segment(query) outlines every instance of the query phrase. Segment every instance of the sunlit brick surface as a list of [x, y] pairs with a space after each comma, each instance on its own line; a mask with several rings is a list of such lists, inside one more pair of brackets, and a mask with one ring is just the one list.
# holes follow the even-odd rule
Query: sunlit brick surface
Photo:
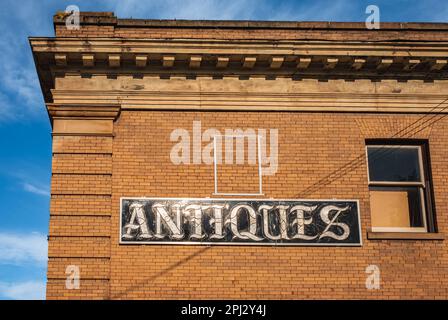
[[[118, 24], [112, 15], [104, 14], [100, 19], [96, 16], [79, 30], [67, 30], [61, 21], [55, 19], [55, 30], [57, 38], [77, 37], [87, 43], [97, 37], [117, 40], [95, 56], [100, 65], [82, 69], [79, 52], [88, 49], [67, 47], [60, 43], [54, 45], [56, 49], [74, 50], [66, 54], [70, 72], [55, 72], [54, 82], [49, 80], [53, 112], [50, 116], [54, 128], [51, 199], [50, 207], [47, 299], [373, 299], [448, 299], [448, 248], [444, 240], [368, 240], [367, 231], [371, 226], [365, 147], [366, 138], [392, 138], [404, 128], [410, 128], [403, 137], [425, 139], [429, 142], [438, 232], [443, 236], [448, 230], [448, 117], [431, 109], [446, 98], [447, 80], [412, 79], [412, 71], [400, 82], [392, 74], [374, 81], [367, 77], [377, 70], [372, 62], [364, 77], [320, 79], [312, 77], [298, 81], [283, 77], [267, 80], [260, 68], [258, 76], [241, 79], [231, 71], [219, 80], [204, 71], [197, 78], [182, 74], [170, 77], [155, 72], [143, 75], [135, 65], [135, 57], [126, 51], [121, 38], [221, 40], [276, 40], [369, 41], [370, 50], [362, 51], [369, 58], [378, 58], [377, 41], [392, 41], [386, 49], [395, 52], [396, 40], [431, 42], [446, 41], [447, 26], [413, 26], [398, 26], [370, 32], [355, 24], [327, 28], [321, 23], [305, 23], [296, 28], [278, 27], [227, 28], [177, 27], [139, 27], [123, 20]], [[278, 129], [278, 167], [275, 174], [262, 176], [263, 194], [250, 198], [271, 199], [358, 199], [360, 204], [362, 247], [268, 246], [137, 245], [119, 244], [120, 197], [215, 197], [214, 164], [197, 163], [175, 164], [169, 156], [175, 143], [169, 139], [173, 130], [182, 129], [192, 132], [193, 122], [201, 122], [202, 131], [213, 128], [223, 133], [228, 129]], [[218, 192], [259, 193], [258, 165], [223, 164], [217, 166]], [[381, 273], [380, 290], [366, 290], [366, 268], [377, 264]], [[107, 50], [123, 50], [123, 66], [110, 72], [106, 63]], [[80, 289], [66, 289], [67, 266], [78, 266], [80, 271]], [[55, 60], [53, 52], [43, 52], [36, 61], [46, 69]], [[166, 74], [160, 55], [148, 54], [147, 60]], [[190, 47], [182, 44], [176, 57], [185, 61]], [[232, 64], [240, 64], [241, 57], [232, 57]], [[434, 73], [427, 62], [427, 77]], [[425, 54], [441, 54], [442, 48]], [[216, 43], [206, 50], [218, 50]], [[43, 43], [44, 51], [54, 48]], [[191, 71], [189, 65], [180, 70]], [[190, 161], [196, 151], [191, 149]]]
[[[292, 113], [239, 113], [135, 111], [124, 111], [116, 122], [114, 132], [111, 178], [100, 178], [80, 174], [72, 185], [70, 173], [64, 187], [54, 189], [55, 193], [62, 192], [65, 196], [53, 196], [50, 229], [50, 258], [48, 297], [75, 297], [156, 299], [165, 298], [249, 298], [446, 298], [448, 285], [446, 270], [448, 252], [443, 242], [433, 241], [368, 241], [365, 232], [370, 225], [366, 165], [364, 159], [354, 164], [352, 169], [336, 177], [328, 184], [313, 185], [318, 181], [364, 153], [365, 139], [387, 137], [407, 124], [418, 119], [421, 115], [384, 115]], [[191, 128], [193, 120], [201, 120], [204, 129], [211, 127], [221, 129], [228, 127], [275, 128], [279, 129], [279, 167], [276, 175], [263, 177], [265, 196], [269, 198], [308, 198], [317, 199], [338, 198], [359, 199], [363, 236], [363, 246], [350, 248], [324, 247], [231, 247], [119, 245], [119, 197], [126, 196], [170, 197], [211, 197], [214, 189], [212, 165], [175, 165], [170, 162], [170, 132], [176, 128]], [[426, 130], [416, 133], [416, 137], [429, 139], [430, 144], [439, 232], [447, 229], [447, 165], [445, 141], [448, 137], [448, 120], [442, 119]], [[63, 264], [81, 264], [81, 292], [74, 290], [64, 291], [59, 282], [65, 279]], [[381, 269], [381, 290], [367, 290], [365, 286], [365, 267], [376, 263]], [[90, 170], [78, 155], [57, 157], [61, 167], [65, 160], [78, 171]], [[69, 202], [69, 194], [83, 193], [71, 185], [89, 190], [89, 197], [76, 196], [78, 200]], [[110, 210], [105, 197], [92, 195], [99, 189], [103, 194], [107, 184], [111, 193]], [[246, 180], [252, 179], [253, 173], [248, 169]], [[59, 186], [59, 174], [52, 184]], [[98, 217], [86, 217], [95, 214], [103, 214]], [[90, 165], [93, 159], [84, 158]], [[62, 212], [68, 216], [56, 216]]]

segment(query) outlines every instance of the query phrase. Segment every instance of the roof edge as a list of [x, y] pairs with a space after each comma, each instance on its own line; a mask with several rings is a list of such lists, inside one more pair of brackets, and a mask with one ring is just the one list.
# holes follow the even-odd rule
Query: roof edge
[[[199, 28], [206, 29], [206, 28], [257, 29], [331, 29], [335, 30], [340, 29], [356, 29], [366, 31], [378, 31], [376, 30], [367, 30], [364, 22], [347, 22], [315, 21], [274, 21], [240, 20], [206, 20], [162, 19], [123, 19], [117, 18], [113, 12], [80, 12], [80, 21], [82, 25], [113, 25], [121, 27], [171, 28]], [[448, 23], [410, 22], [381, 22], [381, 30], [417, 30], [448, 31]], [[53, 20], [54, 25], [58, 25], [65, 24], [65, 19], [69, 14], [63, 12], [59, 12], [54, 15]]]

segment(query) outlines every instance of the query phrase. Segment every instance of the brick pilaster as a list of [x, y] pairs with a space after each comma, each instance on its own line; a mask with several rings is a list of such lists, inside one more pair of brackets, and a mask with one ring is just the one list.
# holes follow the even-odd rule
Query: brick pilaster
[[[118, 113], [118, 107], [102, 106], [75, 106], [49, 105], [48, 109], [52, 120], [53, 130], [52, 182], [51, 193], [49, 240], [49, 252], [47, 292], [47, 299], [59, 298], [74, 299], [82, 298], [101, 299], [109, 299], [110, 261], [110, 239], [112, 160], [113, 121]], [[65, 284], [68, 276], [66, 270], [71, 264], [80, 268], [80, 289], [67, 289]]]

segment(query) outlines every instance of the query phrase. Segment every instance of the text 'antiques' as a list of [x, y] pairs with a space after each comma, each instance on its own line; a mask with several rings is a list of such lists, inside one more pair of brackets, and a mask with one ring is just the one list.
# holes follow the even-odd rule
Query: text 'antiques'
[[267, 244], [292, 245], [360, 245], [360, 229], [358, 206], [357, 201], [335, 200], [323, 201], [309, 200], [246, 200], [224, 199], [180, 199], [166, 198], [162, 199], [150, 198], [121, 198], [121, 243], [140, 243], [159, 244], [164, 243], [173, 244], [177, 243], [186, 244], [244, 244], [248, 245]]

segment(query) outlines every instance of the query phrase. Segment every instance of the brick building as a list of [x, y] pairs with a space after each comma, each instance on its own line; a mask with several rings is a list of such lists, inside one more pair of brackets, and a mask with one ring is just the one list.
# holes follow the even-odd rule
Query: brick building
[[[54, 15], [55, 38], [29, 38], [53, 131], [53, 145], [47, 299], [91, 298], [104, 299], [332, 299], [336, 298], [363, 299], [448, 299], [448, 250], [443, 238], [448, 229], [448, 103], [448, 24], [418, 23], [383, 23], [380, 30], [367, 30], [363, 23], [151, 20], [119, 19], [112, 13], [81, 13], [81, 27], [75, 31], [66, 27], [64, 14]], [[217, 142], [238, 139], [242, 134], [248, 162], [236, 163], [217, 158]], [[231, 227], [222, 219], [224, 236], [217, 236], [217, 207], [225, 203], [229, 210], [241, 203], [248, 205], [239, 211], [231, 210], [239, 220]], [[80, 288], [76, 289], [66, 287], [68, 265], [79, 268]], [[215, 218], [201, 229], [190, 221], [195, 213]], [[371, 271], [379, 276], [379, 287], [365, 286]], [[352, 211], [335, 210], [345, 198]], [[256, 137], [251, 159], [248, 132]], [[293, 212], [291, 204], [313, 209]], [[346, 230], [355, 236], [344, 238]], [[326, 218], [321, 213], [329, 205]], [[183, 206], [193, 204], [189, 212]], [[334, 235], [322, 237], [331, 230]]]

